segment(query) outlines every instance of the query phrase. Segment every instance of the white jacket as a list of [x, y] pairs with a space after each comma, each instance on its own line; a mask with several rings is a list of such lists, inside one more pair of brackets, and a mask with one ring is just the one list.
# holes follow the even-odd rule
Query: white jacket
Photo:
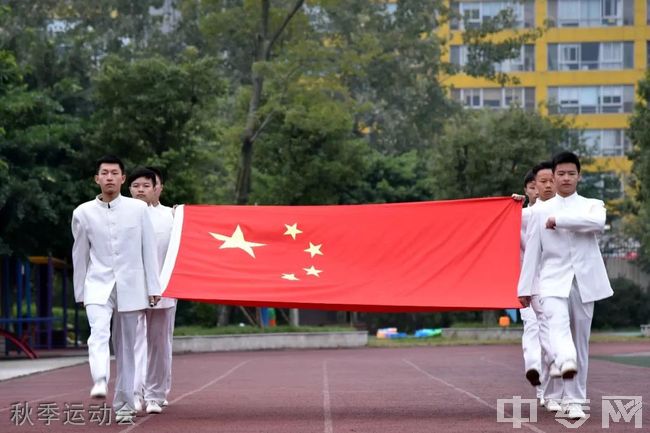
[[[536, 272], [539, 271], [539, 293], [541, 297], [569, 297], [574, 276], [583, 302], [591, 302], [610, 297], [613, 293], [598, 244], [597, 234], [603, 231], [606, 218], [606, 212], [603, 201], [585, 198], [575, 193], [565, 198], [558, 195], [533, 207], [530, 217], [524, 257], [518, 287], [518, 296], [530, 296], [534, 293]], [[551, 216], [556, 218], [556, 230], [546, 229], [546, 221]]]
[[159, 268], [156, 251], [156, 241], [153, 227], [147, 211], [147, 205], [143, 201], [120, 196], [109, 203], [102, 202], [99, 198], [82, 204], [73, 211], [72, 230], [74, 241], [72, 254], [74, 270], [73, 282], [76, 301], [86, 304], [103, 304], [107, 302], [113, 288], [117, 291], [117, 311], [134, 311], [148, 308], [148, 296], [160, 295]]
[[[157, 245], [157, 256], [159, 265], [159, 269], [162, 269], [169, 244], [173, 225], [173, 212], [172, 208], [160, 204], [148, 207], [149, 213], [155, 233]], [[159, 303], [153, 309], [159, 309], [170, 308], [175, 306], [177, 302], [175, 298], [162, 297]]]

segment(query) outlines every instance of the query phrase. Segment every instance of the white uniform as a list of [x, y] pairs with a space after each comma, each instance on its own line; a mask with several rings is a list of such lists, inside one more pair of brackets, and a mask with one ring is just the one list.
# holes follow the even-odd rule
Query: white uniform
[[[172, 298], [163, 297], [156, 306], [147, 310], [145, 319], [139, 321], [137, 335], [138, 361], [136, 365], [136, 395], [142, 388], [144, 400], [162, 403], [166, 398], [171, 386], [171, 369], [174, 320], [177, 300]], [[159, 204], [155, 206], [150, 206], [148, 210], [156, 236], [158, 261], [161, 269], [168, 248], [173, 224], [173, 214], [171, 208]]]
[[[519, 310], [524, 324], [524, 329], [522, 339], [522, 343], [525, 365], [525, 371], [536, 369], [540, 374], [541, 385], [536, 387], [537, 397], [547, 400], [561, 401], [563, 396], [563, 384], [560, 378], [550, 377], [549, 370], [554, 358], [550, 344], [548, 323], [544, 315], [539, 295], [539, 276], [534, 277], [530, 306]], [[535, 204], [522, 210], [522, 218], [520, 252], [522, 263], [525, 250], [525, 244], [529, 234], [528, 228], [533, 206], [543, 201], [539, 198]]]
[[[594, 302], [608, 297], [613, 294], [598, 245], [597, 234], [604, 229], [606, 211], [602, 201], [584, 198], [575, 193], [567, 198], [558, 195], [534, 207], [530, 218], [526, 249], [518, 287], [518, 296], [532, 296], [535, 285], [535, 276], [539, 274], [539, 293], [544, 315], [548, 322], [551, 352], [558, 367], [567, 361], [576, 361], [579, 372], [574, 379], [565, 381], [564, 385], [565, 403], [582, 403], [586, 398], [586, 383], [588, 367], [588, 347]], [[556, 230], [545, 229], [547, 218], [555, 217]]]
[[118, 371], [113, 407], [117, 410], [126, 404], [133, 408], [133, 382], [135, 329], [138, 317], [148, 305], [148, 296], [160, 295], [159, 266], [156, 253], [155, 234], [144, 202], [119, 195], [109, 203], [102, 202], [98, 197], [77, 207], [73, 213], [72, 232], [74, 237], [73, 254], [74, 275], [73, 279], [76, 302], [84, 302], [91, 330], [88, 342], [91, 374], [95, 383], [104, 378], [108, 383], [110, 371], [110, 354], [108, 344], [110, 337], [110, 323], [113, 311], [117, 310], [113, 330], [113, 339]]
[[[543, 373], [542, 362], [542, 348], [540, 343], [539, 326], [536, 313], [531, 306], [520, 309], [520, 314], [524, 325], [522, 339], [522, 348], [524, 357], [525, 371], [534, 370], [541, 374]], [[520, 244], [520, 256], [522, 261], [525, 249], [525, 241], [528, 221], [530, 217], [532, 206], [522, 209]], [[543, 398], [543, 390], [541, 386], [536, 386], [536, 392], [537, 398]]]

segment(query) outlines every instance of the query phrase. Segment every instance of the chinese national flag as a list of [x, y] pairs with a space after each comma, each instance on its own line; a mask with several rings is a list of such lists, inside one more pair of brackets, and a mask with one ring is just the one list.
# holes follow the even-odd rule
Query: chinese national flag
[[518, 307], [516, 287], [519, 274], [519, 248], [521, 205], [510, 198], [477, 199], [393, 204], [334, 206], [233, 206], [199, 205], [180, 206], [176, 209], [173, 233], [161, 277], [165, 296], [177, 298], [233, 305], [327, 309], [361, 311], [434, 311], [512, 308]]

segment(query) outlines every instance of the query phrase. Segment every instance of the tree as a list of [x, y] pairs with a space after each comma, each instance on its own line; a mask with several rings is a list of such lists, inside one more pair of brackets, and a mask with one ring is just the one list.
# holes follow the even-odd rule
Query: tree
[[519, 108], [512, 108], [504, 111], [480, 110], [467, 110], [457, 115], [446, 124], [444, 133], [437, 148], [431, 153], [431, 170], [433, 174], [435, 188], [433, 196], [437, 199], [449, 199], [494, 196], [506, 196], [522, 190], [522, 183], [525, 173], [536, 164], [551, 157], [553, 153], [561, 149], [576, 149], [578, 146], [573, 135], [569, 133], [569, 125], [564, 119], [544, 117], [535, 112], [527, 112]]
[[71, 198], [76, 195], [72, 177], [65, 169], [75, 154], [73, 147], [83, 130], [78, 120], [64, 113], [62, 106], [42, 92], [28, 89], [19, 66], [11, 53], [0, 50], [0, 254], [37, 254], [60, 253], [68, 249], [69, 238], [65, 237], [52, 238], [50, 234], [68, 232], [66, 215], [71, 214]]
[[629, 135], [634, 146], [634, 151], [631, 157], [633, 164], [634, 188], [636, 192], [636, 197], [632, 201], [631, 207], [635, 215], [627, 226], [632, 235], [640, 241], [641, 245], [639, 252], [639, 263], [646, 269], [650, 269], [650, 109], [648, 105], [650, 98], [650, 73], [646, 73], [645, 78], [639, 82], [637, 93], [639, 100], [630, 121]]
[[234, 54], [233, 59], [242, 61], [251, 85], [245, 121], [240, 139], [241, 153], [235, 192], [235, 201], [239, 204], [246, 204], [249, 198], [253, 151], [253, 145], [274, 113], [269, 113], [264, 117], [260, 116], [260, 109], [263, 104], [265, 80], [265, 64], [271, 61], [277, 46], [281, 44], [290, 23], [304, 4], [304, 0], [294, 0], [285, 8], [271, 8], [271, 0], [260, 0], [257, 4], [247, 1], [240, 2], [216, 1], [210, 2], [213, 6], [207, 20], [212, 23], [211, 32], [217, 37], [225, 32], [239, 36], [247, 49], [243, 57], [240, 48], [233, 49], [233, 44], [228, 44], [228, 54]]
[[[445, 120], [458, 107], [448, 99], [445, 87], [440, 83], [441, 75], [455, 71], [441, 60], [445, 42], [436, 30], [448, 17], [449, 12], [442, 2], [425, 2], [410, 0], [397, 2], [395, 11], [391, 11], [386, 4], [372, 0], [349, 2], [338, 0], [314, 1], [303, 7], [303, 1], [279, 2], [274, 9], [269, 1], [235, 1], [213, 0], [201, 3], [204, 14], [201, 27], [215, 55], [221, 56], [228, 75], [245, 90], [241, 94], [247, 101], [244, 112], [238, 111], [233, 120], [239, 127], [241, 153], [236, 199], [238, 203], [246, 203], [251, 186], [250, 179], [253, 165], [253, 145], [268, 128], [274, 117], [282, 112], [293, 100], [286, 98], [287, 90], [293, 82], [318, 78], [324, 82], [338, 83], [339, 92], [330, 95], [334, 98], [341, 97], [354, 103], [347, 105], [354, 119], [350, 131], [360, 137], [366, 137], [373, 148], [384, 154], [395, 155], [415, 149], [421, 150], [431, 147]], [[471, 36], [466, 42], [483, 54], [472, 62], [483, 64], [483, 69], [473, 68], [475, 74], [495, 72], [484, 65], [516, 56], [517, 44], [533, 39], [535, 35], [509, 37], [500, 41], [490, 36], [515, 24], [512, 14], [500, 14]]]
[[207, 114], [218, 110], [219, 95], [223, 90], [223, 82], [216, 73], [215, 60], [209, 57], [198, 59], [191, 51], [177, 63], [159, 57], [130, 61], [115, 57], [108, 58], [95, 82], [95, 103], [97, 107], [92, 120], [94, 132], [85, 147], [85, 153], [90, 161], [107, 152], [121, 155], [129, 166], [140, 165], [158, 165], [170, 178], [164, 199], [172, 203], [221, 201], [224, 194], [223, 180], [227, 177], [227, 170], [222, 161], [223, 150], [218, 135], [219, 123]]

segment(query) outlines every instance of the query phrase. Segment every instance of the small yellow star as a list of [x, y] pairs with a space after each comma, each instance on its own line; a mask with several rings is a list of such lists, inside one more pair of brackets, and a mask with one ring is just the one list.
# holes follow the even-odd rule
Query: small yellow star
[[319, 250], [322, 246], [322, 244], [316, 245], [310, 242], [309, 244], [309, 248], [304, 250], [306, 252], [310, 253], [312, 259], [315, 255], [325, 255]]
[[284, 233], [284, 235], [290, 235], [294, 241], [296, 239], [296, 235], [299, 234], [303, 233], [302, 231], [297, 228], [297, 223], [295, 223], [292, 225], [284, 224], [287, 229]]
[[223, 244], [218, 248], [222, 249], [233, 248], [237, 248], [241, 249], [247, 253], [255, 259], [255, 254], [253, 250], [254, 247], [264, 246], [265, 244], [250, 242], [245, 240], [244, 235], [239, 225], [237, 225], [236, 229], [231, 236], [227, 236], [222, 234], [214, 233], [209, 232], [214, 238], [218, 240], [223, 241]]
[[319, 273], [323, 272], [322, 271], [317, 269], [312, 265], [310, 268], [303, 268], [306, 272], [307, 275], [312, 275], [316, 277], [319, 277]]
[[299, 279], [293, 273], [291, 274], [282, 274], [281, 278], [284, 279], [292, 281], [299, 281]]

